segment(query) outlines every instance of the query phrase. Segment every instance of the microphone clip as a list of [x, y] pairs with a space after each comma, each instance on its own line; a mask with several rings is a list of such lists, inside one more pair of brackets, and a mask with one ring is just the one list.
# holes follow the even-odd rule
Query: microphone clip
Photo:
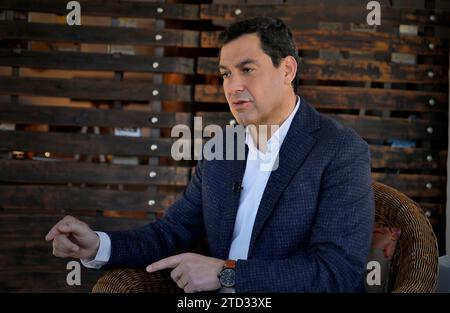
[[232, 191], [235, 192], [239, 192], [239, 191], [243, 190], [243, 189], [242, 185], [238, 182], [236, 182], [233, 184]]

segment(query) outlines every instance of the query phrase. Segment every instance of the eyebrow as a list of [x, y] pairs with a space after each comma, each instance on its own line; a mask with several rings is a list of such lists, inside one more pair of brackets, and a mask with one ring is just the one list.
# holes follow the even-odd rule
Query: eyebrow
[[[253, 59], [248, 58], [243, 60], [242, 61], [235, 65], [235, 67], [240, 68], [244, 67], [249, 64], [258, 64], [258, 62], [257, 61]], [[229, 68], [227, 67], [219, 64], [219, 70], [224, 69], [222, 70], [226, 70]]]

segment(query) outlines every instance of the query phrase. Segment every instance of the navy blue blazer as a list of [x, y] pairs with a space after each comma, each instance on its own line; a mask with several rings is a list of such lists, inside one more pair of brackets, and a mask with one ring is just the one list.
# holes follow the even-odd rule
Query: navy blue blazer
[[[296, 114], [280, 149], [278, 169], [271, 173], [259, 206], [253, 229], [247, 260], [238, 260], [236, 272], [236, 292], [349, 292], [362, 291], [363, 274], [371, 240], [374, 217], [374, 198], [371, 182], [370, 155], [367, 143], [352, 130], [321, 114], [302, 98], [300, 107]], [[112, 243], [111, 259], [105, 267], [143, 267], [164, 257], [188, 251], [194, 241], [206, 236], [211, 256], [222, 259], [228, 258], [239, 201], [239, 192], [234, 191], [233, 184], [242, 181], [246, 161], [203, 160], [198, 162], [194, 176], [178, 201], [168, 208], [164, 217], [139, 229], [129, 231], [108, 233]]]

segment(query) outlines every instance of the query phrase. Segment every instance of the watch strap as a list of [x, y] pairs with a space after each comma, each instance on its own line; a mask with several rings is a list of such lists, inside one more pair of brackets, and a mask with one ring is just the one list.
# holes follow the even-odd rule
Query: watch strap
[[226, 260], [223, 267], [224, 269], [227, 268], [232, 269], [236, 269], [236, 261], [234, 260]]

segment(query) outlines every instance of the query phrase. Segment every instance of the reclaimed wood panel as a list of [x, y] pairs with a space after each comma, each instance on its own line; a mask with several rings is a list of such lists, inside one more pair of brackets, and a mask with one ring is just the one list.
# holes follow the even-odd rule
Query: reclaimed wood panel
[[[276, 16], [280, 18], [293, 30], [310, 30], [319, 29], [323, 23], [338, 23], [342, 26], [342, 30], [352, 31], [359, 28], [365, 29], [372, 28], [367, 26], [366, 17], [369, 11], [365, 9], [367, 2], [356, 0], [350, 4], [347, 2], [337, 4], [334, 0], [316, 1], [304, 0], [307, 1], [295, 4], [287, 3], [278, 5], [270, 4], [261, 5], [245, 4], [239, 4], [231, 5], [228, 3], [224, 5], [218, 4], [203, 4], [201, 10], [200, 17], [206, 19], [211, 19], [214, 25], [225, 27], [237, 20], [250, 17], [263, 16]], [[397, 35], [398, 31], [400, 25], [419, 25], [420, 35], [427, 33], [432, 29], [433, 36], [445, 39], [450, 39], [450, 27], [448, 27], [449, 15], [449, 10], [440, 10], [437, 4], [435, 10], [426, 9], [394, 8], [383, 6], [381, 12], [383, 23], [375, 28], [377, 32], [389, 33]]]
[[[446, 93], [429, 91], [402, 90], [375, 88], [342, 87], [328, 86], [317, 86], [299, 85], [299, 94], [304, 97], [313, 104], [315, 108], [346, 109], [390, 110], [421, 112], [448, 112], [448, 97]], [[226, 103], [222, 85], [205, 85], [197, 84], [195, 87], [195, 102]]]
[[[424, 37], [403, 35], [399, 35], [377, 32], [334, 31], [330, 30], [306, 30], [302, 31], [294, 30], [292, 33], [298, 49], [307, 51], [322, 50], [353, 50], [369, 52], [378, 52], [390, 53], [394, 52], [421, 55], [441, 55], [448, 51], [448, 41], [432, 37]], [[211, 32], [201, 32], [201, 47], [206, 48], [219, 48], [219, 37], [220, 31], [213, 31]]]
[[[145, 2], [112, 0], [105, 1], [99, 0], [78, 0], [82, 9], [82, 14], [88, 16], [126, 17], [164, 19], [173, 19], [192, 20], [198, 19], [199, 15], [199, 5], [187, 4]], [[21, 11], [48, 13], [52, 13], [60, 15], [65, 15], [69, 12], [66, 8], [66, 5], [59, 0], [2, 0], [0, 3], [0, 9], [5, 9]]]
[[[369, 139], [387, 139], [394, 138], [398, 139], [417, 140], [446, 141], [447, 125], [434, 121], [416, 119], [416, 120], [400, 118], [389, 118], [370, 116], [362, 116], [343, 114], [324, 114], [338, 121], [344, 125], [353, 128], [361, 137]], [[202, 117], [203, 127], [210, 124], [223, 125], [227, 125], [234, 119], [230, 112], [197, 112], [197, 115]]]
[[103, 164], [63, 161], [2, 160], [0, 159], [0, 181], [5, 182], [54, 183], [64, 183], [68, 182], [76, 184], [86, 183], [91, 184], [137, 184], [160, 185], [168, 185], [187, 186], [189, 175], [189, 169], [185, 167], [165, 166], [131, 165]]
[[375, 173], [372, 172], [372, 179], [397, 189], [407, 195], [407, 196], [412, 198], [417, 197], [441, 197], [445, 196], [446, 180], [445, 176], [422, 174], [397, 174]]
[[448, 82], [447, 70], [445, 66], [440, 66], [421, 64], [411, 65], [385, 62], [369, 61], [341, 60], [333, 61], [319, 59], [313, 60], [306, 60], [300, 64], [300, 66], [304, 79], [333, 80], [358, 81], [401, 83], [428, 84], [442, 84]]
[[199, 47], [199, 32], [195, 31], [181, 30], [158, 30], [139, 28], [92, 26], [85, 26], [81, 25], [76, 27], [60, 24], [31, 23], [19, 21], [0, 21], [0, 38], [11, 40], [28, 40], [50, 42], [69, 42], [99, 44], [136, 45], [159, 46], [188, 47]]
[[[434, 0], [431, 2], [427, 0], [379, 0], [380, 6], [386, 9], [393, 8], [395, 9], [400, 8], [404, 8], [422, 10], [429, 8], [431, 4], [436, 11], [450, 11], [450, 3], [446, 0]], [[311, 0], [286, 0], [283, 2], [288, 3], [301, 5], [305, 5], [311, 2]], [[332, 0], [320, 0], [314, 1], [317, 5], [324, 6], [328, 6], [336, 3]], [[345, 5], [358, 5], [362, 3], [368, 3], [363, 0], [345, 0]]]
[[299, 86], [299, 93], [316, 106], [322, 108], [358, 109], [379, 110], [405, 111], [420, 112], [448, 112], [448, 98], [446, 93], [442, 92], [425, 91], [390, 89], [372, 88], [339, 87], [329, 86]]
[[95, 126], [121, 128], [144, 128], [148, 127], [155, 128], [169, 128], [180, 124], [189, 126], [192, 122], [192, 114], [187, 112], [154, 112], [131, 110], [103, 109], [88, 108], [90, 109], [36, 105], [16, 105], [0, 103], [0, 122], [32, 124], [42, 124], [66, 126]]
[[19, 185], [8, 185], [4, 186], [0, 186], [0, 207], [6, 209], [48, 210], [69, 210], [92, 211], [103, 210], [112, 211], [135, 212], [162, 212], [175, 201], [176, 197], [172, 195], [166, 195], [160, 192], [140, 191], [124, 191], [89, 188], [37, 185], [33, 186]]
[[[311, 24], [317, 21], [326, 22], [341, 22], [366, 24], [366, 18], [369, 11], [366, 8], [367, 2], [358, 0], [351, 2], [347, 1], [342, 5], [337, 5], [336, 1], [305, 1], [300, 3], [290, 4], [277, 4], [273, 5], [265, 4], [233, 4], [229, 5], [225, 4], [201, 4], [200, 11], [200, 19], [211, 19], [220, 22], [224, 20], [230, 23], [238, 19], [242, 19], [260, 16], [275, 16], [285, 21], [288, 26], [294, 29], [306, 24]], [[429, 10], [424, 10], [403, 8], [399, 9], [381, 6], [381, 15], [384, 23], [399, 24], [420, 24], [429, 26], [438, 25], [443, 25], [448, 26], [447, 24], [450, 19], [450, 12]], [[435, 17], [430, 18], [431, 14]]]
[[[32, 239], [40, 238], [44, 239], [46, 234], [57, 221], [58, 221], [65, 216], [61, 214], [49, 215], [35, 215], [33, 216], [17, 214], [0, 214], [0, 239], [14, 235], [18, 237], [27, 238], [28, 236]], [[148, 219], [119, 218], [101, 217], [103, 216], [92, 217], [84, 216], [79, 218], [88, 224], [92, 229], [100, 229], [106, 231], [115, 231], [124, 230], [145, 225], [149, 223]], [[46, 243], [50, 246], [52, 244]]]
[[370, 145], [371, 161], [371, 167], [376, 169], [381, 168], [415, 169], [446, 169], [446, 155], [441, 153], [440, 151], [422, 148], [407, 148], [384, 146]]
[[[303, 59], [300, 65], [301, 79], [320, 80], [353, 81], [381, 82], [392, 83], [438, 84], [445, 84], [448, 80], [448, 69], [444, 66], [440, 66], [424, 64], [411, 65], [376, 61], [350, 60], [345, 59], [337, 60], [311, 59]], [[218, 69], [218, 58], [206, 57], [198, 57], [197, 74], [219, 74]]]
[[440, 219], [441, 220], [445, 220], [445, 206], [441, 204], [435, 203], [430, 203], [418, 202], [419, 205], [422, 209], [424, 213], [428, 218], [431, 224], [434, 225], [439, 224]]
[[122, 81], [118, 81], [103, 79], [84, 79], [78, 78], [70, 79], [48, 78], [34, 78], [14, 77], [0, 76], [0, 94], [13, 95], [27, 95], [57, 97], [66, 97], [76, 99], [99, 100], [136, 100], [134, 101], [157, 100], [192, 101], [191, 86], [179, 85], [171, 85], [163, 84], [159, 85], [153, 84], [149, 81], [134, 81], [130, 80]]
[[5, 49], [0, 49], [0, 66], [29, 67], [27, 68], [50, 69], [79, 70], [96, 71], [120, 71], [166, 73], [194, 74], [194, 59], [170, 57], [159, 57], [136, 55], [114, 54], [54, 51], [48, 52], [23, 50]]
[[[29, 236], [27, 239], [24, 234], [5, 234], [4, 238], [0, 238], [3, 239], [8, 240], [8, 244], [0, 249], [2, 256], [0, 256], [0, 262], [2, 262], [2, 266], [1, 270], [9, 269], [10, 270], [15, 270], [23, 266], [28, 266], [33, 269], [33, 272], [48, 271], [50, 266], [56, 268], [60, 266], [62, 260], [58, 258], [49, 258], [52, 251], [51, 245], [49, 251], [49, 243], [42, 240], [42, 236]], [[39, 254], [42, 257], [46, 256], [46, 263], [36, 262], [36, 258]], [[19, 260], [12, 257], [14, 255], [21, 255], [24, 257]], [[11, 257], [5, 257], [5, 255], [9, 255]], [[69, 261], [66, 260], [65, 263]]]
[[[64, 216], [60, 214], [54, 215], [30, 215], [0, 214], [0, 240], [2, 244], [0, 248], [0, 263], [3, 267], [0, 271], [0, 289], [9, 292], [89, 292], [103, 272], [89, 270], [81, 266], [81, 286], [67, 286], [66, 277], [69, 272], [66, 268], [67, 263], [72, 259], [62, 259], [52, 256], [52, 243], [45, 241], [44, 236], [53, 225]], [[86, 221], [94, 230], [113, 231], [124, 230], [144, 226], [149, 220], [130, 219], [126, 218], [82, 217], [81, 220]]]
[[394, 138], [398, 139], [417, 140], [442, 141], [446, 140], [446, 136], [448, 129], [447, 125], [436, 121], [416, 119], [416, 120], [400, 118], [389, 118], [368, 116], [362, 117], [353, 115], [335, 114], [326, 114], [330, 117], [340, 122], [346, 126], [352, 128], [363, 137], [373, 139], [387, 139]]
[[[171, 148], [174, 140], [167, 138], [139, 137], [140, 138], [119, 136], [72, 133], [40, 132], [16, 131], [0, 131], [0, 150], [15, 150], [44, 153], [45, 152], [67, 154], [75, 154], [79, 153], [87, 155], [108, 154], [112, 154], [118, 156], [171, 156]], [[153, 151], [151, 148], [152, 144], [157, 146]]]

